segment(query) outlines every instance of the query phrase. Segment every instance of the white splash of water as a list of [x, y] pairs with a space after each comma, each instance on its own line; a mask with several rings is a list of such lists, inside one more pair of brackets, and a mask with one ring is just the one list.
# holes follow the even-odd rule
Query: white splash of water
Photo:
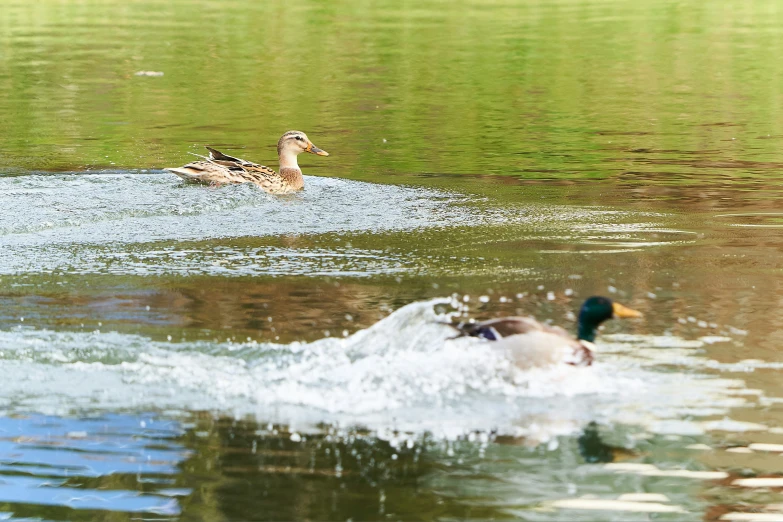
[[[450, 299], [438, 299], [407, 305], [371, 327], [344, 338], [326, 338], [310, 343], [275, 344], [263, 343], [158, 342], [139, 336], [114, 333], [67, 333], [22, 328], [0, 334], [0, 368], [6, 376], [0, 395], [16, 409], [58, 414], [81, 408], [165, 409], [176, 410], [210, 409], [303, 427], [324, 423], [346, 426], [361, 426], [379, 432], [394, 430], [447, 437], [490, 431], [547, 440], [558, 434], [573, 433], [590, 420], [634, 424], [652, 428], [688, 416], [721, 413], [745, 403], [747, 396], [735, 393], [744, 383], [702, 374], [664, 371], [660, 366], [672, 364], [665, 354], [670, 350], [678, 356], [678, 363], [696, 369], [704, 367], [705, 358], [698, 354], [699, 343], [671, 337], [612, 337], [600, 346], [598, 361], [590, 368], [563, 366], [526, 371], [518, 370], [488, 342], [471, 338], [451, 340], [453, 329], [440, 323], [449, 319], [449, 314], [435, 310], [449, 307]], [[648, 356], [650, 351], [661, 354], [658, 358]]]

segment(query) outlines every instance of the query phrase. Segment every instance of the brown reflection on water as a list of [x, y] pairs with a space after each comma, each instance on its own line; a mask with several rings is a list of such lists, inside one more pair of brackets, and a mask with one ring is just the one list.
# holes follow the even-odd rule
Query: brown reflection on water
[[238, 333], [250, 331], [267, 339], [271, 337], [282, 340], [300, 339], [313, 336], [341, 335], [338, 331], [349, 325], [352, 330], [372, 324], [384, 316], [391, 307], [393, 296], [379, 297], [387, 293], [373, 285], [366, 286], [350, 282], [314, 280], [294, 281], [287, 279], [279, 281], [225, 281], [179, 289], [184, 297], [183, 306], [177, 312], [185, 316], [187, 327], [225, 330]]
[[444, 467], [435, 449], [418, 443], [409, 447], [404, 442], [399, 448], [360, 431], [341, 433], [319, 430], [309, 433], [299, 433], [288, 427], [226, 418], [213, 418], [211, 414], [203, 414], [186, 433], [182, 444], [194, 450], [193, 456], [183, 464], [178, 486], [191, 487], [194, 493], [183, 501], [182, 519], [215, 520], [346, 520], [415, 519], [426, 520], [444, 518], [504, 519], [509, 517], [490, 505], [480, 506], [481, 498], [454, 498], [441, 494], [429, 483]]
[[[392, 277], [371, 282], [324, 278], [207, 278], [179, 279], [148, 287], [149, 280], [134, 279], [131, 288], [96, 289], [82, 288], [68, 292], [7, 294], [0, 299], [6, 314], [0, 316], [0, 320], [8, 327], [19, 325], [22, 317], [25, 325], [41, 328], [59, 328], [115, 330], [159, 337], [245, 340], [246, 336], [259, 341], [290, 342], [296, 340], [313, 340], [328, 336], [341, 336], [372, 325], [392, 311], [413, 300], [444, 294], [423, 282], [400, 286]], [[143, 291], [132, 289], [138, 285], [145, 287]]]

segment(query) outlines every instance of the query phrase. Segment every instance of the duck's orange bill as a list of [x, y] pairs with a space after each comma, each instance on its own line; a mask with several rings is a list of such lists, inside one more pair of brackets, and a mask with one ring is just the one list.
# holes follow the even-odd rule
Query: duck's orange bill
[[307, 147], [305, 150], [308, 152], [318, 155], [325, 156], [329, 156], [329, 154], [325, 151], [317, 147], [311, 142], [309, 142]]
[[642, 313], [615, 302], [613, 305], [613, 314], [615, 318], [635, 318], [642, 317]]

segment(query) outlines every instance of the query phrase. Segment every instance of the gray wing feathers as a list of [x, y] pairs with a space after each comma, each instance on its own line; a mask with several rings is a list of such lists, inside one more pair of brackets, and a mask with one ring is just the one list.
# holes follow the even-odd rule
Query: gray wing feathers
[[235, 163], [242, 166], [256, 166], [257, 164], [238, 158], [227, 155], [217, 150], [207, 146], [204, 147], [210, 152], [210, 159], [218, 161], [225, 162]]

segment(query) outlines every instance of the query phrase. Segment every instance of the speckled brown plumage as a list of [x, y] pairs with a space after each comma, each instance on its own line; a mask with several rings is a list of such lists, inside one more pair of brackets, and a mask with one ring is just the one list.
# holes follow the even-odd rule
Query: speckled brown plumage
[[166, 169], [188, 182], [216, 185], [243, 183], [252, 183], [273, 194], [282, 194], [301, 190], [304, 186], [304, 180], [296, 159], [297, 154], [307, 152], [328, 157], [326, 152], [314, 146], [303, 132], [289, 131], [282, 136], [278, 143], [278, 152], [281, 168], [279, 173], [268, 167], [230, 156], [210, 147], [206, 147], [210, 154], [202, 160], [191, 162], [182, 167]]

